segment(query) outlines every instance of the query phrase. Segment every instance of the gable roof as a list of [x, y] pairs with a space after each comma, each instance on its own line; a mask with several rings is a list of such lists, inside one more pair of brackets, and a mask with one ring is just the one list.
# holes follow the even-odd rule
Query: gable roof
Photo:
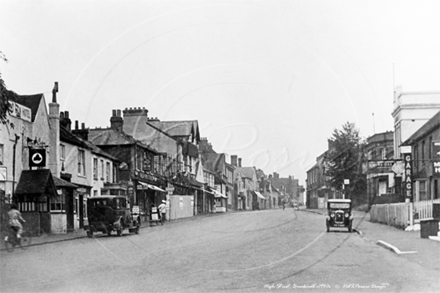
[[112, 128], [104, 128], [106, 129], [98, 128], [93, 129], [89, 129], [89, 133], [88, 135], [89, 141], [93, 144], [97, 146], [102, 146], [106, 145], [106, 146], [129, 145], [133, 145], [137, 144], [143, 147], [156, 154], [161, 154], [153, 149], [149, 147], [145, 144], [135, 139], [131, 136], [123, 132], [119, 132]]
[[410, 145], [425, 136], [425, 134], [430, 132], [436, 129], [440, 129], [440, 111], [437, 113], [412, 135], [401, 145]]
[[34, 122], [36, 114], [38, 110], [41, 100], [44, 96], [42, 93], [41, 94], [27, 95], [17, 95], [15, 99], [15, 102], [31, 109], [31, 121]]
[[236, 167], [236, 171], [240, 173], [242, 176], [250, 179], [254, 179], [254, 175], [258, 180], [257, 175], [257, 173], [254, 167]]
[[91, 149], [92, 148], [81, 139], [69, 131], [64, 127], [60, 125], [60, 141], [65, 142], [81, 147], [89, 149]]
[[56, 195], [56, 188], [50, 170], [46, 169], [42, 169], [40, 170], [23, 170], [16, 188], [15, 193], [17, 195], [28, 195], [39, 196], [45, 193], [49, 195]]
[[188, 137], [192, 135], [194, 140], [197, 142], [200, 140], [199, 128], [198, 127], [198, 120], [178, 121], [170, 121], [148, 120], [148, 124], [152, 125], [157, 128], [165, 132], [174, 137]]
[[204, 159], [203, 166], [208, 169], [216, 173], [220, 171], [220, 172], [224, 169], [225, 161], [225, 154], [209, 153], [204, 155]]

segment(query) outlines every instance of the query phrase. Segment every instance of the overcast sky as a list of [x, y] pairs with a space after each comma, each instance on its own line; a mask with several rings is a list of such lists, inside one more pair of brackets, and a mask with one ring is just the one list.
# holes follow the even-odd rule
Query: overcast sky
[[50, 102], [54, 80], [59, 82], [59, 101], [62, 111], [69, 110], [72, 121], [86, 122], [86, 127], [108, 127], [112, 109], [124, 109], [128, 107], [146, 107], [150, 116], [165, 120], [198, 120], [202, 137], [207, 137], [216, 151], [243, 158], [243, 166], [255, 166], [264, 170], [266, 174], [277, 172], [284, 176], [292, 175], [304, 184], [306, 172], [316, 162], [316, 157], [327, 149], [327, 139], [347, 121], [355, 123], [363, 137], [393, 129], [393, 85], [401, 85], [404, 91], [440, 91], [440, 1], [403, 1], [399, 0], [359, 1], [352, 0], [340, 1], [151, 1], [10, 1], [0, 0], [0, 50], [9, 58], [9, 63], [0, 62], [0, 70], [9, 89], [21, 94], [45, 93], [46, 101]]

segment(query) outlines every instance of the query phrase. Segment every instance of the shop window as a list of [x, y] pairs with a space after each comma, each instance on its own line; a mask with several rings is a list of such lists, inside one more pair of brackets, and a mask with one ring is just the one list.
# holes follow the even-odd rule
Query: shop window
[[386, 194], [387, 190], [387, 181], [379, 181], [378, 184], [379, 185], [378, 188], [378, 196], [381, 196], [382, 194]]
[[57, 194], [56, 196], [51, 197], [50, 202], [51, 211], [55, 211], [64, 212], [66, 211], [66, 197], [63, 191], [61, 194]]

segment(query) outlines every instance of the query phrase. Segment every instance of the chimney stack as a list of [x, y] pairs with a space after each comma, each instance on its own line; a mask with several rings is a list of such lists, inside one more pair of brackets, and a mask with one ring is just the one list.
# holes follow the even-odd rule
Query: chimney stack
[[76, 119], [75, 124], [75, 130], [72, 131], [73, 134], [81, 138], [86, 141], [88, 141], [89, 128], [86, 129], [85, 127], [85, 123], [83, 123], [81, 124], [81, 128], [80, 130], [78, 126], [78, 122]]
[[59, 165], [59, 156], [60, 134], [60, 106], [57, 102], [56, 94], [58, 91], [58, 82], [54, 82], [54, 87], [52, 92], [53, 94], [52, 103], [49, 103], [49, 126], [50, 130], [49, 135], [49, 142], [50, 150], [49, 154], [48, 161], [49, 168], [53, 176], [59, 177], [60, 175], [61, 169]]
[[69, 117], [69, 112], [67, 111], [65, 111], [60, 113], [60, 124], [69, 131], [71, 131], [71, 121]]
[[112, 110], [112, 114], [113, 114], [110, 120], [111, 128], [117, 131], [118, 132], [122, 132], [123, 128], [123, 119], [121, 116], [121, 110]]
[[57, 99], [56, 94], [58, 91], [58, 82], [54, 82], [54, 87], [52, 91], [53, 96], [52, 99], [52, 103], [57, 103]]
[[238, 167], [242, 167], [242, 158], [238, 158]]
[[237, 164], [237, 160], [238, 156], [236, 155], [231, 155], [231, 165], [236, 167], [238, 166]]

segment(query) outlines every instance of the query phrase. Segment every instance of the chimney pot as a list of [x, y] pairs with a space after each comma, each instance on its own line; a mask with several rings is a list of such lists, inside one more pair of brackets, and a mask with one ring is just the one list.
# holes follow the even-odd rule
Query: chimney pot
[[85, 127], [85, 123], [82, 123], [81, 125], [81, 129], [83, 129], [84, 131]]
[[78, 124], [79, 126], [78, 120], [75, 120], [75, 130], [78, 130]]

